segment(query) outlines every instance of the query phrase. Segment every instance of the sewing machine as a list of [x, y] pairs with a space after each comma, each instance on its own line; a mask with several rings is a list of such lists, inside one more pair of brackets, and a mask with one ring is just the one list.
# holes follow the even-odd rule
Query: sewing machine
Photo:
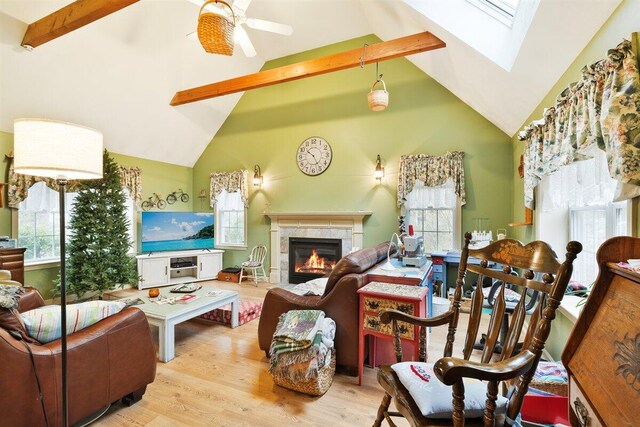
[[413, 236], [404, 236], [403, 242], [405, 249], [405, 254], [402, 260], [403, 266], [407, 267], [419, 267], [423, 266], [426, 262], [426, 257], [424, 254], [424, 246], [423, 237]]

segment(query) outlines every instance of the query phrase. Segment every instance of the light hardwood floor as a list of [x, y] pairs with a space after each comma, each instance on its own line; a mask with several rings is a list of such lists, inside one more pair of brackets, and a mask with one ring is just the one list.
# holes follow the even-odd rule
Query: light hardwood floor
[[[196, 320], [183, 323], [176, 327], [176, 358], [168, 363], [158, 363], [155, 382], [149, 385], [142, 400], [128, 408], [119, 403], [93, 425], [100, 426], [289, 426], [371, 426], [383, 393], [377, 382], [375, 369], [365, 368], [362, 387], [357, 385], [357, 378], [337, 374], [329, 391], [323, 397], [312, 397], [275, 386], [268, 372], [268, 360], [258, 346], [257, 333], [259, 319], [233, 329], [223, 325]], [[241, 298], [262, 300], [270, 284], [261, 283], [258, 288], [250, 284], [237, 284], [214, 281], [207, 283], [224, 289], [238, 290]], [[441, 357], [446, 333], [443, 329], [435, 328], [430, 337], [429, 355], [433, 360]], [[157, 349], [157, 328], [151, 327]], [[459, 324], [466, 325], [466, 319], [463, 314]]]

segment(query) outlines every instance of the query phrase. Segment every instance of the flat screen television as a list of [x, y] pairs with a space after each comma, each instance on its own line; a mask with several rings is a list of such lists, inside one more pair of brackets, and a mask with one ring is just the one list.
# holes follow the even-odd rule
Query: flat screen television
[[142, 212], [142, 252], [177, 251], [185, 250], [208, 249], [214, 247], [214, 213], [184, 212]]

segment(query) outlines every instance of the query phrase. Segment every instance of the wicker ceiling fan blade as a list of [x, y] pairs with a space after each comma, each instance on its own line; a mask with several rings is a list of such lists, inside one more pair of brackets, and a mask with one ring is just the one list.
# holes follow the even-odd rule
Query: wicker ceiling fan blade
[[271, 21], [260, 19], [250, 18], [246, 18], [246, 23], [250, 28], [265, 31], [288, 36], [292, 34], [293, 28], [289, 25], [278, 23]]

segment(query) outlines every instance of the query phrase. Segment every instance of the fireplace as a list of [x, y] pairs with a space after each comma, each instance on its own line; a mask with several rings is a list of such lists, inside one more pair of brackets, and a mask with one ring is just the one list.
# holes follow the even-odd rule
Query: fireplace
[[323, 276], [331, 272], [333, 268], [342, 257], [342, 244], [341, 239], [307, 238], [299, 238], [289, 237], [289, 282], [294, 284], [301, 283]]

